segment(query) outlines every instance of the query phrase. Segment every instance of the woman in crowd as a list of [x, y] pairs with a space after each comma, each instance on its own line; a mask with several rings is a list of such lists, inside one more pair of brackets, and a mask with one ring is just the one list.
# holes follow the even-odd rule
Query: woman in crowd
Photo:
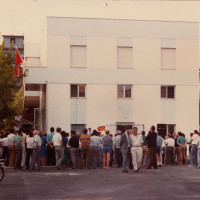
[[42, 141], [41, 149], [40, 154], [41, 165], [44, 166], [47, 164], [46, 149], [47, 140], [47, 136], [45, 136], [45, 132], [44, 131], [40, 131], [39, 135]]

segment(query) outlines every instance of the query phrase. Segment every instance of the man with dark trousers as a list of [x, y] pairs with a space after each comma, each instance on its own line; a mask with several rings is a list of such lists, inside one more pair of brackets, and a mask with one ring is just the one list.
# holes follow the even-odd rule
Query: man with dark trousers
[[155, 131], [155, 126], [151, 126], [150, 130], [146, 138], [147, 142], [148, 140], [149, 157], [150, 161], [148, 166], [147, 169], [151, 169], [152, 165], [156, 170], [157, 168], [157, 160], [156, 155], [157, 139], [157, 133]]
[[125, 130], [125, 131], [122, 135], [120, 141], [120, 143], [119, 144], [123, 159], [123, 168], [122, 172], [124, 173], [128, 173], [128, 169], [127, 169], [129, 161], [128, 161], [130, 149], [131, 146], [130, 141], [130, 131], [131, 131], [130, 127], [126, 127]]

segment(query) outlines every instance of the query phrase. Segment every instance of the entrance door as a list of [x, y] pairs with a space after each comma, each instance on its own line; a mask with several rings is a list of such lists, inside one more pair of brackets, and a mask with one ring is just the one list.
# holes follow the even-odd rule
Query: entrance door
[[84, 124], [71, 124], [71, 130], [74, 130], [75, 131], [77, 135], [79, 135], [83, 133], [83, 129], [87, 126]]
[[117, 129], [118, 130], [120, 130], [123, 134], [125, 132], [125, 128], [128, 127], [131, 129], [132, 129], [134, 125], [133, 121], [132, 123], [121, 122], [123, 123], [117, 123], [117, 127], [116, 125]]

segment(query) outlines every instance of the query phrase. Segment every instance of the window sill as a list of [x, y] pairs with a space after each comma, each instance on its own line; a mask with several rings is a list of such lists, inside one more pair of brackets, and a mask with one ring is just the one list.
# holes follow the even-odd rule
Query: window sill
[[85, 97], [70, 97], [70, 99], [88, 99]]

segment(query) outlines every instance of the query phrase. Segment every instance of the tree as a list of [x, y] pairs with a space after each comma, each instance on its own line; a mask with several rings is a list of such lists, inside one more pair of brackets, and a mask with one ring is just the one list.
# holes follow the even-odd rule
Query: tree
[[21, 105], [20, 109], [17, 103], [19, 100], [19, 89], [18, 83], [22, 81], [23, 77], [26, 76], [26, 70], [22, 76], [16, 78], [14, 75], [15, 71], [15, 68], [13, 64], [15, 60], [15, 56], [12, 52], [13, 48], [13, 44], [11, 44], [9, 49], [7, 53], [4, 52], [4, 49], [5, 43], [3, 40], [3, 42], [0, 46], [0, 130], [3, 129], [11, 127], [14, 125], [14, 119], [15, 115], [19, 114], [19, 112], [23, 113], [22, 112], [23, 107]]

